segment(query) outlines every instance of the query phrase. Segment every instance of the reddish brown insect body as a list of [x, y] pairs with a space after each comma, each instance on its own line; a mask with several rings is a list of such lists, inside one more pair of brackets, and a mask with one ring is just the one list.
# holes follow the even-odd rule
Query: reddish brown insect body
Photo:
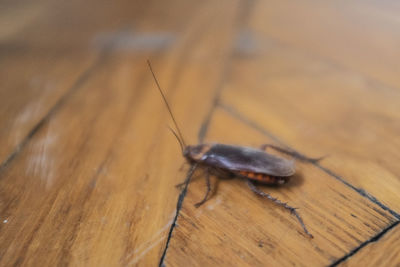
[[295, 152], [290, 151], [271, 145], [264, 145], [259, 149], [247, 147], [222, 144], [202, 144], [191, 146], [186, 146], [181, 133], [178, 127], [171, 110], [152, 69], [149, 60], [148, 64], [153, 75], [154, 79], [166, 105], [178, 132], [176, 134], [170, 127], [170, 129], [177, 139], [181, 147], [183, 155], [192, 166], [190, 174], [182, 185], [187, 186], [190, 181], [191, 175], [197, 167], [203, 167], [207, 170], [206, 174], [207, 190], [203, 200], [195, 204], [198, 207], [205, 203], [211, 190], [210, 177], [210, 173], [215, 173], [219, 175], [225, 175], [234, 176], [246, 179], [248, 185], [253, 192], [272, 201], [290, 211], [297, 218], [306, 234], [312, 237], [305, 226], [302, 219], [296, 209], [260, 190], [254, 182], [272, 185], [280, 185], [286, 183], [295, 172], [295, 168], [294, 161], [275, 156], [264, 151], [268, 147], [307, 161], [315, 161], [317, 160], [305, 158]]
[[277, 157], [260, 150], [247, 147], [219, 144], [201, 144], [194, 146], [187, 146], [184, 150], [183, 155], [187, 158], [189, 162], [195, 162], [209, 166], [226, 170], [238, 176], [257, 181], [264, 184], [273, 184], [277, 185], [286, 183], [295, 172], [294, 161], [290, 161], [282, 158]]

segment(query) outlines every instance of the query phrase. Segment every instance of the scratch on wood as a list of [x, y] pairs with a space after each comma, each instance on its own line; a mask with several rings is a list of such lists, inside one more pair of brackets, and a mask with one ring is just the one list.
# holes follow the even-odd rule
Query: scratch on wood
[[147, 241], [141, 244], [127, 256], [126, 257], [127, 260], [133, 256], [136, 255], [127, 265], [130, 265], [135, 264], [149, 252], [153, 248], [159, 243], [167, 237], [167, 235], [166, 235], [159, 237], [166, 231], [167, 231], [174, 221], [175, 213], [174, 211], [169, 217], [171, 219]]
[[74, 94], [91, 76], [94, 72], [105, 60], [109, 52], [113, 48], [109, 47], [105, 47], [99, 54], [98, 56], [88, 68], [82, 72], [71, 87], [67, 90], [65, 94], [60, 97], [57, 101], [51, 108], [26, 135], [15, 148], [13, 152], [2, 162], [0, 164], [0, 174], [19, 153], [31, 139], [50, 119], [64, 104], [70, 96]]
[[33, 103], [29, 104], [18, 114], [13, 123], [11, 133], [12, 131], [12, 136], [8, 137], [12, 140], [10, 140], [14, 145], [18, 145], [21, 140], [24, 136], [25, 132], [24, 131], [24, 127], [34, 118], [41, 113], [41, 110], [42, 104], [40, 100]]
[[[214, 202], [210, 201], [211, 202], [207, 205], [206, 206], [207, 209], [211, 211], [215, 209], [214, 208], [222, 203], [222, 199], [219, 195]], [[197, 209], [194, 215], [196, 219], [197, 218], [198, 218], [203, 214], [204, 210], [205, 209]]]
[[142, 258], [158, 244], [162, 241], [167, 238], [166, 234], [165, 236], [163, 236], [157, 240], [149, 246], [144, 249], [138, 256], [133, 259], [127, 264], [128, 266], [131, 265], [135, 264]]
[[218, 196], [215, 201], [214, 203], [211, 203], [207, 205], [207, 209], [210, 210], [214, 210], [215, 207], [222, 203], [222, 198], [219, 196]]
[[56, 159], [53, 150], [58, 148], [55, 144], [58, 139], [53, 129], [55, 128], [50, 122], [45, 135], [42, 139], [34, 143], [32, 147], [32, 154], [28, 161], [27, 167], [26, 171], [27, 175], [39, 176], [40, 178], [45, 184], [46, 189], [50, 188], [54, 181], [53, 181], [56, 176], [54, 167]]

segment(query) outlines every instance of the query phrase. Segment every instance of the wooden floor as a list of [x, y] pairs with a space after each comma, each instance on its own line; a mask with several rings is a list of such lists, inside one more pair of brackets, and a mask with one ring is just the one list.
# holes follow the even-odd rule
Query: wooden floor
[[[0, 266], [293, 266], [400, 266], [400, 21], [400, 3], [394, 0], [314, 1], [267, 0], [171, 1], [124, 0], [116, 1], [40, 1], [1, 1], [0, 13]], [[264, 191], [297, 208], [314, 239], [305, 235], [295, 217], [285, 210], [251, 192], [242, 179], [222, 180], [212, 177], [213, 195], [201, 208], [194, 207], [206, 191], [205, 171], [197, 170], [187, 192], [178, 190], [175, 185], [184, 180], [189, 169], [175, 139], [166, 126], [173, 125], [146, 65], [147, 58], [151, 61], [187, 142], [217, 142], [257, 147], [264, 143], [273, 143], [311, 157], [328, 156], [318, 164], [297, 161], [297, 171], [289, 184], [279, 187], [261, 187]]]

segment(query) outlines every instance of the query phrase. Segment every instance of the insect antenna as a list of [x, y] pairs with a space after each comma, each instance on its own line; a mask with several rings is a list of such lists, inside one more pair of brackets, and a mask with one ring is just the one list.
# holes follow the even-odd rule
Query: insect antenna
[[179, 137], [175, 131], [169, 126], [167, 126], [170, 131], [171, 131], [178, 141], [181, 148], [183, 154], [184, 149], [184, 145], [182, 143]]
[[175, 119], [172, 112], [167, 100], [156, 77], [151, 65], [150, 60], [147, 60], [147, 62], [153, 77], [159, 91], [165, 103], [169, 113], [172, 119], [177, 130], [178, 134], [176, 134], [169, 126], [169, 128], [173, 133], [178, 140], [182, 149], [182, 153], [186, 145], [184, 141], [183, 137]]

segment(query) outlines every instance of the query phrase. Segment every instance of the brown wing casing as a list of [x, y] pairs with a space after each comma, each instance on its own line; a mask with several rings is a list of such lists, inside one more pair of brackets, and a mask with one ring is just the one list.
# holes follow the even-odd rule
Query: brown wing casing
[[210, 167], [221, 170], [225, 170], [241, 177], [257, 181], [264, 184], [279, 185], [286, 183], [289, 179], [290, 176], [294, 174], [294, 165], [291, 161], [271, 155], [260, 150], [244, 147], [234, 146], [219, 144], [201, 144], [193, 146], [187, 146], [184, 152], [184, 156], [190, 161], [198, 162]]
[[287, 177], [293, 175], [295, 172], [295, 168], [294, 161], [272, 155], [261, 150], [248, 147], [237, 146], [221, 144], [212, 144], [200, 160], [207, 165], [225, 169], [235, 172], [244, 171], [265, 174], [275, 177]]

